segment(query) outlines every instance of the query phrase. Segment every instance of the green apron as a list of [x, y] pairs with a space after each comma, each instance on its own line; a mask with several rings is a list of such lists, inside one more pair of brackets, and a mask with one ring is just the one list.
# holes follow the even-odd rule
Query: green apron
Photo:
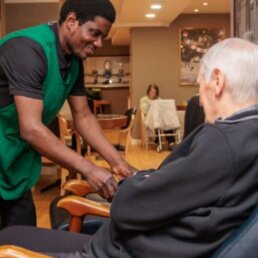
[[[6, 200], [16, 199], [22, 196], [24, 192], [28, 191], [38, 181], [41, 171], [41, 155], [36, 151], [26, 142], [20, 138], [20, 134], [16, 107], [14, 103], [0, 109], [0, 197]], [[56, 116], [70, 92], [78, 76], [79, 70], [79, 63], [77, 59], [73, 58], [71, 68], [64, 82], [61, 77], [56, 48], [56, 41], [54, 33], [48, 25], [45, 24], [14, 32], [0, 40], [0, 45], [4, 44], [9, 39], [17, 37], [27, 37], [36, 41], [41, 45], [45, 53], [47, 61], [47, 74], [43, 83], [43, 108], [42, 121], [47, 126]]]

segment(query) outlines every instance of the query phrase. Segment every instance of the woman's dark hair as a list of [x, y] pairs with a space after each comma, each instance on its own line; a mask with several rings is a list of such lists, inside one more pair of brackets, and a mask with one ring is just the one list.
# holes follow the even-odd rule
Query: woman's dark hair
[[113, 24], [114, 20], [115, 22], [116, 12], [112, 3], [108, 0], [65, 0], [61, 8], [60, 14], [59, 23], [60, 24], [65, 21], [66, 18], [69, 12], [74, 12], [76, 15], [76, 17], [80, 24], [81, 25], [88, 21], [92, 21], [98, 16], [102, 17], [106, 19]]
[[150, 93], [151, 89], [154, 89], [156, 91], [157, 95], [158, 98], [159, 94], [159, 89], [157, 85], [155, 84], [150, 84], [147, 89], [147, 95], [149, 95], [149, 91]]

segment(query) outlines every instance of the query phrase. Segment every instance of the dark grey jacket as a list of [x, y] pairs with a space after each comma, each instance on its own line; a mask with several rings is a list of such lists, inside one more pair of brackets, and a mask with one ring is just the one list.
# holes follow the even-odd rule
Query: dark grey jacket
[[218, 121], [214, 124], [204, 124], [191, 133], [167, 160], [155, 171], [144, 171], [123, 181], [113, 201], [111, 211], [111, 220], [103, 226], [93, 237], [90, 246], [91, 257], [104, 258], [170, 258], [209, 257], [228, 236], [234, 229], [238, 227], [249, 214], [258, 201], [258, 109], [256, 105], [254, 108], [234, 115], [223, 121]]

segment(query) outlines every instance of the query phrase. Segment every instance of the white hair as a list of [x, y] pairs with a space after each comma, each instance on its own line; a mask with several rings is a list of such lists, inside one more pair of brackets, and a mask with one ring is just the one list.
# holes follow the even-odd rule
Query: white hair
[[212, 46], [204, 56], [201, 61], [200, 71], [204, 77], [206, 83], [208, 84], [211, 80], [212, 73], [215, 69], [219, 69], [225, 76], [228, 89], [234, 99], [239, 102], [244, 102], [248, 100], [253, 100], [258, 101], [258, 46], [252, 43], [242, 39], [238, 38], [230, 38], [222, 41]]

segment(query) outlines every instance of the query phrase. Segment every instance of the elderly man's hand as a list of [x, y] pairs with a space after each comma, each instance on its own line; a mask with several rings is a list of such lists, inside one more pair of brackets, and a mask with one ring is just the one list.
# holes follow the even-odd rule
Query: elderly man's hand
[[113, 166], [112, 167], [112, 172], [119, 177], [119, 176], [122, 177], [127, 177], [132, 175], [138, 170], [123, 160], [121, 162]]
[[86, 179], [89, 184], [92, 188], [94, 190], [99, 193], [102, 197], [108, 200], [111, 200], [113, 197], [117, 188], [117, 182], [111, 173], [104, 169], [99, 167], [96, 167], [92, 172], [87, 174]]

